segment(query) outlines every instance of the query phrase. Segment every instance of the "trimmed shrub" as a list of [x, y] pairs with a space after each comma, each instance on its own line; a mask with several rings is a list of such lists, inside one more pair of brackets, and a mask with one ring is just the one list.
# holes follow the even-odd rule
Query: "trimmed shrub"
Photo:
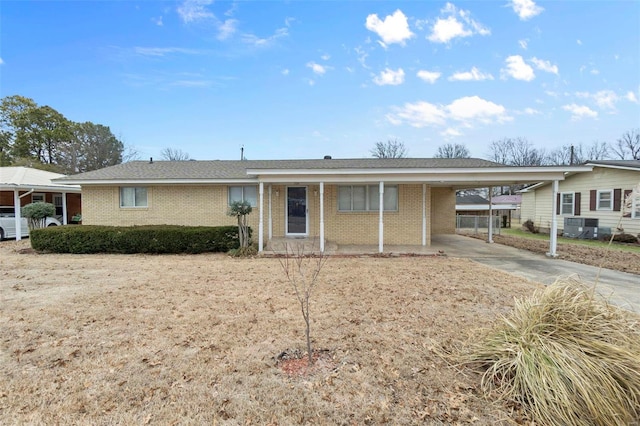
[[22, 209], [22, 215], [28, 219], [28, 225], [30, 230], [40, 228], [46, 228], [46, 218], [51, 217], [55, 215], [55, 207], [52, 203], [38, 202], [25, 205]]
[[503, 318], [493, 331], [484, 339], [480, 340], [465, 357], [469, 361], [479, 363], [485, 370], [481, 385], [486, 392], [522, 405], [538, 425], [618, 425], [635, 424], [640, 418], [640, 336], [639, 317], [633, 313], [611, 305], [580, 282], [566, 279], [537, 292], [531, 297], [517, 302], [513, 311]]
[[180, 253], [227, 252], [239, 247], [237, 226], [202, 227], [195, 227], [164, 225], [124, 227], [118, 227], [84, 225], [80, 226], [64, 226], [34, 230], [29, 236], [33, 250], [47, 252], [84, 254], [91, 253], [120, 253], [124, 254], [141, 253], [157, 254]]

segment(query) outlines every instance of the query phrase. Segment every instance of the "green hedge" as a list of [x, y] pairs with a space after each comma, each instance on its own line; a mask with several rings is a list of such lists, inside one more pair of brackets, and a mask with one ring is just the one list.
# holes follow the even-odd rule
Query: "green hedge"
[[30, 232], [31, 247], [37, 251], [47, 252], [84, 254], [89, 253], [148, 253], [152, 254], [175, 253], [225, 252], [239, 247], [237, 226], [201, 227], [176, 226], [168, 225], [123, 227], [79, 225], [69, 225], [34, 230]]

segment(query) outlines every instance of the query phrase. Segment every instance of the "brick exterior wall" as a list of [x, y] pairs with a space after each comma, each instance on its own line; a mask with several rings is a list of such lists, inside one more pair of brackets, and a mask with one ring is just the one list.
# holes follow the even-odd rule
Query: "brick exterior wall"
[[[148, 207], [143, 208], [119, 208], [119, 187], [95, 186], [83, 186], [82, 201], [83, 223], [89, 225], [128, 226], [150, 224], [200, 225], [205, 226], [234, 225], [235, 219], [226, 215], [228, 195], [227, 186], [195, 186], [147, 186]], [[325, 239], [340, 244], [378, 244], [379, 212], [339, 212], [337, 206], [338, 185], [325, 185], [324, 201]], [[420, 245], [422, 241], [422, 225], [423, 205], [422, 184], [398, 184], [398, 211], [384, 213], [384, 244]], [[455, 190], [448, 188], [433, 188], [426, 186], [427, 244], [432, 234], [455, 233]], [[272, 232], [274, 237], [284, 237], [286, 232], [286, 185], [271, 185]], [[319, 237], [319, 206], [320, 202], [319, 185], [307, 185], [308, 228], [310, 237]], [[264, 185], [264, 242], [268, 240], [269, 216], [268, 202], [269, 185]], [[254, 241], [258, 241], [259, 210], [256, 206], [249, 217], [249, 224], [254, 230]]]
[[456, 202], [456, 197], [455, 190], [451, 188], [433, 187], [431, 193], [432, 207], [432, 227], [434, 235], [441, 234], [454, 234], [456, 226], [456, 218], [455, 214]]

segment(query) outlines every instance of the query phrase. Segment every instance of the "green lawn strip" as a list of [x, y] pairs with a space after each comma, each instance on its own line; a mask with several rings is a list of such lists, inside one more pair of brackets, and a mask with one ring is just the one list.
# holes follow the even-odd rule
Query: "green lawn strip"
[[[517, 229], [507, 229], [505, 228], [500, 230], [500, 235], [510, 236], [540, 240], [549, 241], [549, 234], [534, 234]], [[574, 239], [562, 237], [558, 237], [558, 243], [580, 245], [603, 248], [607, 248], [609, 243], [597, 240]], [[609, 249], [635, 253], [640, 253], [640, 246], [635, 246], [623, 244], [612, 243]]]

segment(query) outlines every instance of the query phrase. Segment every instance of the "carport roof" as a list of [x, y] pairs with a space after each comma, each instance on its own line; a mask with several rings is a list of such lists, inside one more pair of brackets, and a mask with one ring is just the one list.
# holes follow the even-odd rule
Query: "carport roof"
[[[362, 159], [261, 160], [166, 161], [135, 161], [80, 174], [56, 179], [57, 183], [86, 185], [159, 184], [194, 184], [280, 182], [374, 182], [382, 180], [389, 182], [421, 182], [435, 184], [465, 186], [481, 186], [509, 182], [534, 182], [551, 179], [561, 180], [569, 167], [522, 167], [506, 166], [486, 160], [470, 158], [456, 159], [412, 158], [388, 159]], [[591, 169], [574, 166], [572, 172], [586, 171]]]
[[61, 183], [53, 182], [54, 179], [64, 177], [64, 175], [37, 169], [25, 167], [0, 167], [0, 189], [5, 190], [36, 190], [50, 192], [80, 192], [80, 187], [67, 185]]

